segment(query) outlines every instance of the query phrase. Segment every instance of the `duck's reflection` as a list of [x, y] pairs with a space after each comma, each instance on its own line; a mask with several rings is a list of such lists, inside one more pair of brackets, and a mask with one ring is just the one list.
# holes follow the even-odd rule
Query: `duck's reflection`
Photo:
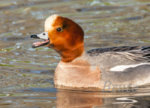
[[[111, 93], [93, 92], [88, 92], [74, 91], [62, 90], [58, 90], [57, 95], [56, 93], [57, 99], [56, 103], [57, 108], [132, 108], [136, 107], [141, 108], [147, 108], [147, 105], [149, 104], [144, 104], [149, 102], [141, 102], [139, 103], [139, 100], [143, 100], [144, 99], [134, 98], [134, 93]], [[137, 104], [138, 102], [139, 104]]]
[[[73, 108], [71, 107], [76, 108], [98, 108], [103, 104], [103, 101], [101, 97], [99, 97], [97, 93], [91, 92], [79, 92], [69, 91], [59, 90], [57, 93], [57, 108]], [[99, 107], [97, 107], [98, 105]]]

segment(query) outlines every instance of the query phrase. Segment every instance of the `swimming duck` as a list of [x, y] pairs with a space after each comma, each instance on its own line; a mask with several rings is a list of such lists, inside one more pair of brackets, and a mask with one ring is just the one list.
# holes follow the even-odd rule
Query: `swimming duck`
[[45, 30], [43, 33], [31, 35], [31, 38], [38, 38], [44, 41], [32, 43], [33, 49], [42, 46], [46, 46], [55, 50], [62, 57], [56, 68], [54, 78], [54, 82], [56, 87], [58, 88], [78, 90], [97, 90], [119, 88], [133, 87], [143, 85], [150, 83], [150, 46], [125, 46], [105, 48], [100, 48], [94, 49], [87, 51], [84, 50], [84, 33], [81, 27], [76, 23], [70, 19], [62, 16], [56, 15], [52, 15], [46, 19], [45, 24]]

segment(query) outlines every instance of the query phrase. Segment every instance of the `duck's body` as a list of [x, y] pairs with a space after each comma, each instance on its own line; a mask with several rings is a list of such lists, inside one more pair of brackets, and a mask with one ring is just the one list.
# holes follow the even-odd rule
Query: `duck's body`
[[83, 36], [84, 34], [80, 26], [75, 23], [69, 19], [60, 16], [54, 15], [53, 15], [46, 20], [45, 27], [45, 33], [48, 35], [43, 35], [43, 38], [40, 33], [40, 35], [32, 35], [32, 37], [46, 39], [45, 43], [39, 44], [41, 43], [36, 43], [35, 42], [34, 47], [36, 47], [47, 44], [48, 47], [52, 47], [54, 49], [60, 54], [62, 58], [57, 67], [55, 72], [55, 76], [54, 80], [56, 87], [66, 89], [73, 89], [92, 90], [103, 89], [107, 88], [132, 87], [146, 84], [150, 83], [150, 47], [139, 47], [135, 46], [131, 47], [126, 46], [122, 47], [103, 48], [99, 49], [94, 49], [87, 52], [84, 49]]
[[67, 63], [60, 61], [56, 69], [55, 74], [55, 83], [57, 87], [61, 88], [82, 89], [96, 90], [99, 89], [105, 89], [109, 90], [114, 89], [121, 89], [123, 88], [128, 89], [128, 88], [146, 84], [150, 82], [150, 65], [149, 60], [150, 47], [133, 47], [126, 46], [122, 47], [116, 47], [108, 48], [94, 49], [87, 52], [84, 52], [82, 55], [71, 62], [67, 62]]

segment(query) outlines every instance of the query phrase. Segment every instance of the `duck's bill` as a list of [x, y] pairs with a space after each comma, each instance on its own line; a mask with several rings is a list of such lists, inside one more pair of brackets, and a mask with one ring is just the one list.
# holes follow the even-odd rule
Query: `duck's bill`
[[48, 37], [48, 33], [46, 32], [42, 32], [44, 33], [31, 35], [31, 38], [40, 39], [44, 40], [42, 41], [34, 42], [32, 45], [33, 48], [36, 48], [42, 46], [48, 45], [50, 42]]

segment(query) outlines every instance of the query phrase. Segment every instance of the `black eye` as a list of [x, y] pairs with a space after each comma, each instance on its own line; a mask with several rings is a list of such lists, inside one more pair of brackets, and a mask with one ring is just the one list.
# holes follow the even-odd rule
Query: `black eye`
[[61, 29], [60, 27], [56, 29], [59, 33], [60, 32], [62, 31], [62, 27]]
[[45, 35], [45, 33], [42, 34]]

